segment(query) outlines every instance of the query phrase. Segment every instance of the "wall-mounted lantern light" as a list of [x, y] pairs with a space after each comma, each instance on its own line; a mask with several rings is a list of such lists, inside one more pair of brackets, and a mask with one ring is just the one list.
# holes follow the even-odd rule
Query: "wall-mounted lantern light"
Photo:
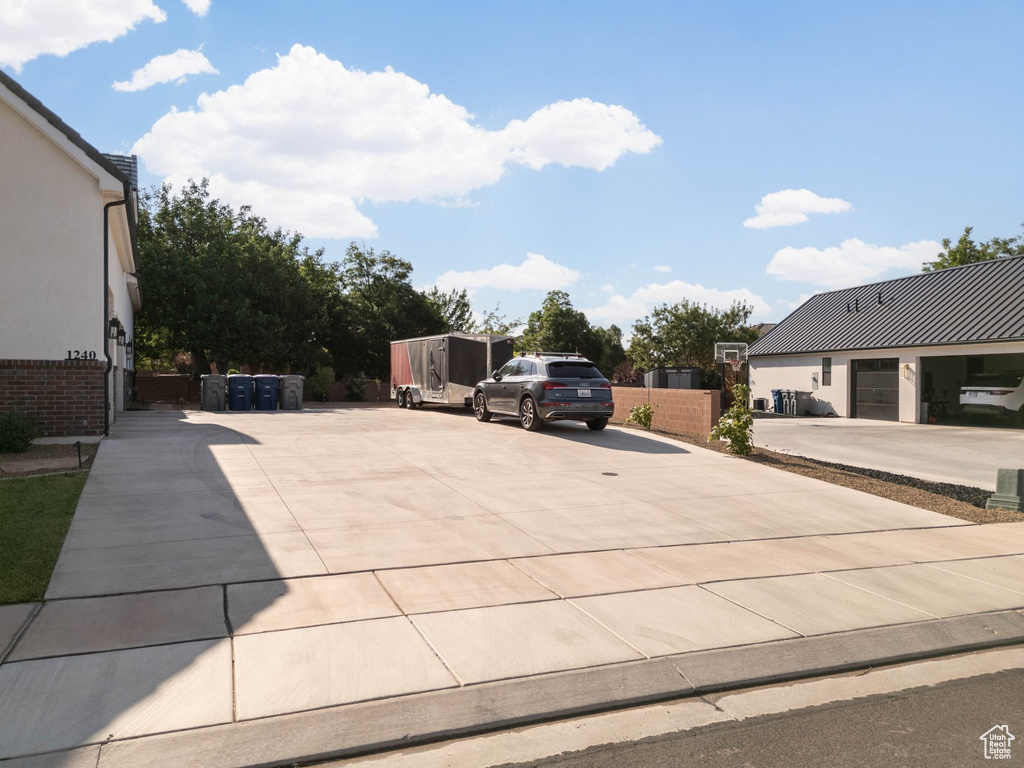
[[118, 334], [118, 329], [122, 326], [116, 316], [113, 316], [108, 322], [108, 339], [116, 339]]
[[119, 327], [116, 336], [118, 346], [126, 346], [126, 332], [123, 327]]

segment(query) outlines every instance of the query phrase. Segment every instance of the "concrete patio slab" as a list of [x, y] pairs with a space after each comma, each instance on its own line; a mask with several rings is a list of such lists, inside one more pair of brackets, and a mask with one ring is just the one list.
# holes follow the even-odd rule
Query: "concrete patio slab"
[[449, 520], [435, 520], [311, 530], [305, 533], [330, 571], [335, 573], [419, 566], [544, 554], [550, 554], [550, 549], [511, 525], [491, 515]]
[[447, 479], [446, 484], [487, 510], [497, 514], [586, 507], [631, 502], [628, 494], [608, 488], [590, 478], [557, 474], [538, 474], [530, 479], [529, 493], [524, 493], [524, 487], [518, 483], [499, 483], [481, 484], [478, 477]]
[[929, 567], [940, 569], [958, 574], [1020, 593], [1024, 593], [1024, 556], [1006, 556], [972, 560], [965, 560], [929, 563]]
[[772, 576], [805, 572], [810, 570], [798, 562], [777, 557], [762, 548], [752, 546], [753, 542], [733, 542], [682, 546], [648, 548], [632, 550], [635, 555], [692, 583]]
[[342, 456], [305, 456], [279, 457], [262, 462], [263, 471], [276, 488], [292, 486], [329, 485], [420, 476], [421, 471], [397, 455], [385, 460], [380, 455], [346, 455]]
[[1019, 524], [996, 524], [983, 526], [965, 526], [918, 530], [907, 530], [860, 533], [844, 537], [844, 543], [870, 549], [876, 552], [902, 557], [913, 562], [923, 562], [973, 558], [997, 555], [1024, 554], [1024, 540], [1020, 536]]
[[934, 615], [848, 585], [822, 574], [809, 574], [707, 584], [705, 588], [765, 617], [769, 618], [804, 635], [822, 634], [931, 619]]
[[512, 564], [564, 598], [674, 586], [689, 583], [687, 579], [655, 565], [626, 551], [613, 550], [607, 551], [526, 558], [514, 560]]
[[232, 721], [231, 648], [226, 639], [3, 664], [0, 673], [0, 758], [71, 748], [106, 741]]
[[557, 595], [505, 560], [438, 566], [422, 568], [379, 571], [376, 575], [390, 595], [406, 614], [436, 612], [497, 605], [557, 599]]
[[280, 497], [304, 530], [390, 523], [400, 523], [417, 520], [464, 517], [489, 514], [487, 510], [433, 478], [421, 476], [380, 481], [355, 482], [341, 485], [286, 487], [279, 489]]
[[662, 589], [572, 599], [572, 603], [649, 657], [798, 637], [797, 633], [696, 586], [682, 586]]
[[642, 658], [639, 653], [571, 605], [558, 601], [492, 607], [419, 615], [412, 619], [462, 683], [475, 683], [599, 665]]
[[507, 513], [500, 517], [557, 552], [567, 552], [715, 541], [724, 538], [721, 534], [699, 523], [680, 517], [647, 502], [630, 502], [547, 510]]
[[227, 585], [227, 606], [233, 634], [238, 635], [327, 624], [356, 621], [400, 615], [400, 611], [372, 574], [364, 573], [235, 584]]
[[774, 539], [744, 542], [743, 547], [745, 552], [765, 555], [798, 566], [800, 571], [815, 572], [898, 565], [906, 564], [910, 561], [891, 554], [849, 544], [844, 537], [815, 536], [785, 539]]
[[239, 536], [99, 549], [64, 549], [56, 565], [47, 593], [47, 599], [93, 596], [299, 576], [328, 573], [323, 563], [303, 532]]
[[219, 471], [200, 473], [185, 467], [162, 467], [154, 474], [137, 473], [126, 476], [120, 473], [91, 473], [81, 495], [82, 499], [103, 498], [126, 495], [139, 496], [150, 496], [176, 492], [185, 488], [210, 491], [248, 489], [272, 490], [273, 485], [262, 469], [247, 470], [232, 473], [229, 477]]
[[112, 546], [136, 545], [262, 533], [277, 533], [301, 530], [288, 507], [273, 490], [252, 492], [223, 490], [217, 491], [201, 491], [144, 497], [133, 496], [95, 497], [80, 502], [71, 526], [67, 549], [89, 549]]
[[990, 611], [1024, 608], [1024, 594], [974, 580], [950, 571], [942, 571], [923, 564], [848, 571], [829, 574], [832, 578], [940, 617], [945, 617]]
[[14, 758], [3, 763], [4, 768], [94, 768], [98, 765], [101, 746], [95, 745], [76, 749], [28, 757]]
[[19, 604], [0, 605], [0, 659], [2, 659], [5, 652], [25, 623], [38, 607], [39, 603], [17, 603]]
[[202, 588], [124, 595], [109, 597], [48, 601], [30, 625], [9, 657], [11, 661], [79, 653], [87, 653], [223, 637], [227, 635], [223, 604], [223, 589], [219, 587]]
[[407, 619], [400, 617], [239, 636], [235, 640], [235, 669], [238, 719], [242, 720], [455, 686], [456, 681]]

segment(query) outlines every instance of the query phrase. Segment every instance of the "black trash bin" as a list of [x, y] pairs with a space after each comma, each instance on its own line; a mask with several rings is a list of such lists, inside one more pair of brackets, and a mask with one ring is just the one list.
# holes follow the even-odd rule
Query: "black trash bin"
[[254, 410], [271, 411], [278, 409], [278, 394], [280, 383], [280, 377], [276, 375], [261, 374], [253, 377], [254, 383]]
[[227, 377], [228, 383], [229, 407], [231, 411], [247, 411], [252, 410], [253, 398], [253, 377], [245, 374], [232, 374]]
[[773, 389], [771, 392], [773, 403], [773, 409], [775, 413], [780, 414], [784, 413], [783, 397], [781, 389]]

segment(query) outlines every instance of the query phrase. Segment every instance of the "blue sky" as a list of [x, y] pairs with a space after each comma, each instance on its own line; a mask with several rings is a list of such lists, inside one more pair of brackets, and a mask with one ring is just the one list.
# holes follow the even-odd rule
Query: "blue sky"
[[628, 327], [655, 304], [689, 299], [721, 306], [740, 298], [756, 306], [755, 320], [776, 321], [811, 293], [916, 272], [942, 240], [973, 224], [977, 239], [1020, 234], [1024, 215], [1024, 56], [1020, 51], [1024, 2], [691, 3], [687, 2], [393, 2], [170, 0], [0, 0], [0, 65], [100, 150], [140, 154], [143, 185], [210, 174], [216, 194], [236, 205], [247, 202], [274, 224], [304, 232], [310, 245], [339, 260], [352, 238], [411, 260], [416, 284], [469, 287], [476, 307], [525, 317], [551, 288], [563, 288], [595, 323]]

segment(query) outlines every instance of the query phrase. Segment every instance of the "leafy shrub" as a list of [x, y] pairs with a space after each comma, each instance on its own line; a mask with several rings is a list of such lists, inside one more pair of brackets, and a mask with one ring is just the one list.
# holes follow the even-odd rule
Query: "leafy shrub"
[[738, 383], [733, 390], [735, 399], [734, 403], [721, 418], [708, 437], [708, 442], [715, 440], [726, 440], [729, 444], [729, 449], [732, 453], [745, 456], [750, 454], [753, 449], [752, 436], [753, 418], [750, 410], [747, 405], [750, 392], [748, 387]]
[[6, 452], [23, 453], [29, 446], [31, 441], [42, 434], [38, 421], [33, 417], [12, 412], [8, 412], [0, 416], [0, 452]]
[[612, 376], [613, 383], [626, 384], [635, 382], [639, 377], [638, 373], [635, 369], [633, 360], [627, 359], [615, 366]]
[[235, 368], [229, 368], [227, 372], [227, 375], [236, 375], [240, 373], [239, 369]]
[[635, 406], [630, 409], [630, 414], [625, 423], [635, 423], [645, 429], [650, 429], [652, 420], [653, 412], [650, 402]]
[[332, 367], [324, 365], [319, 365], [313, 375], [307, 378], [304, 385], [305, 389], [304, 395], [304, 399], [312, 401], [326, 402], [330, 395], [331, 387], [335, 380], [335, 372]]
[[346, 383], [346, 392], [344, 397], [346, 401], [353, 402], [360, 402], [364, 399], [367, 384], [367, 380], [359, 377], [352, 377]]

